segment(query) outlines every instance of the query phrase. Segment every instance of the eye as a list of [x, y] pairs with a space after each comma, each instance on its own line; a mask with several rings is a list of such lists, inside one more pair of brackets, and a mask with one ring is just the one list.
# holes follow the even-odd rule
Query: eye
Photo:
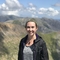
[[34, 26], [31, 27], [34, 28]]

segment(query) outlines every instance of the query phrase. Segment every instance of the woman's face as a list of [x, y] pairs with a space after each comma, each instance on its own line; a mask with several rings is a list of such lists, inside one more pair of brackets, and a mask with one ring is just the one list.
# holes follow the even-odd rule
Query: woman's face
[[35, 22], [28, 22], [26, 28], [26, 30], [29, 36], [32, 36], [36, 33], [37, 29]]

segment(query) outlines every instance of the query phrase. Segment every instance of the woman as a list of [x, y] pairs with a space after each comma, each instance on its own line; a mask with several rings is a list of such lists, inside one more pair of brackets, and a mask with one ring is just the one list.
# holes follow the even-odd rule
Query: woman
[[19, 60], [49, 60], [48, 55], [46, 44], [42, 38], [43, 37], [41, 37], [36, 33], [37, 29], [38, 29], [37, 24], [35, 21], [29, 20], [31, 21], [27, 21], [25, 26], [27, 33], [27, 35], [23, 38], [22, 38], [19, 46], [18, 59]]

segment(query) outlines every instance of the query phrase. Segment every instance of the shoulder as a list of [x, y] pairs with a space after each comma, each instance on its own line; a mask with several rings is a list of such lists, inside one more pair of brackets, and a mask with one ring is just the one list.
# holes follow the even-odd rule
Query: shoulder
[[23, 46], [23, 45], [25, 42], [27, 38], [27, 34], [25, 37], [21, 38], [20, 42], [19, 43], [19, 47]]
[[43, 38], [39, 35], [37, 33], [36, 36], [38, 41], [43, 41], [44, 42]]
[[45, 44], [45, 42], [41, 36], [40, 35], [36, 35], [37, 37], [37, 42], [42, 45], [43, 44]]
[[20, 42], [22, 43], [23, 41], [25, 44], [25, 40], [26, 41], [28, 36], [26, 34], [26, 36], [22, 38]]

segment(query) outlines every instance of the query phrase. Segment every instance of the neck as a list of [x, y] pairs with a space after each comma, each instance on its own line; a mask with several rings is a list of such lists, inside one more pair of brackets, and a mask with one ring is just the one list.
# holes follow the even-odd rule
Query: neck
[[32, 40], [36, 39], [36, 34], [32, 35], [34, 36], [28, 36], [28, 40]]
[[33, 44], [35, 39], [36, 39], [36, 35], [34, 34], [33, 36], [29, 36], [28, 34], [28, 38], [26, 42], [26, 46], [31, 46]]

